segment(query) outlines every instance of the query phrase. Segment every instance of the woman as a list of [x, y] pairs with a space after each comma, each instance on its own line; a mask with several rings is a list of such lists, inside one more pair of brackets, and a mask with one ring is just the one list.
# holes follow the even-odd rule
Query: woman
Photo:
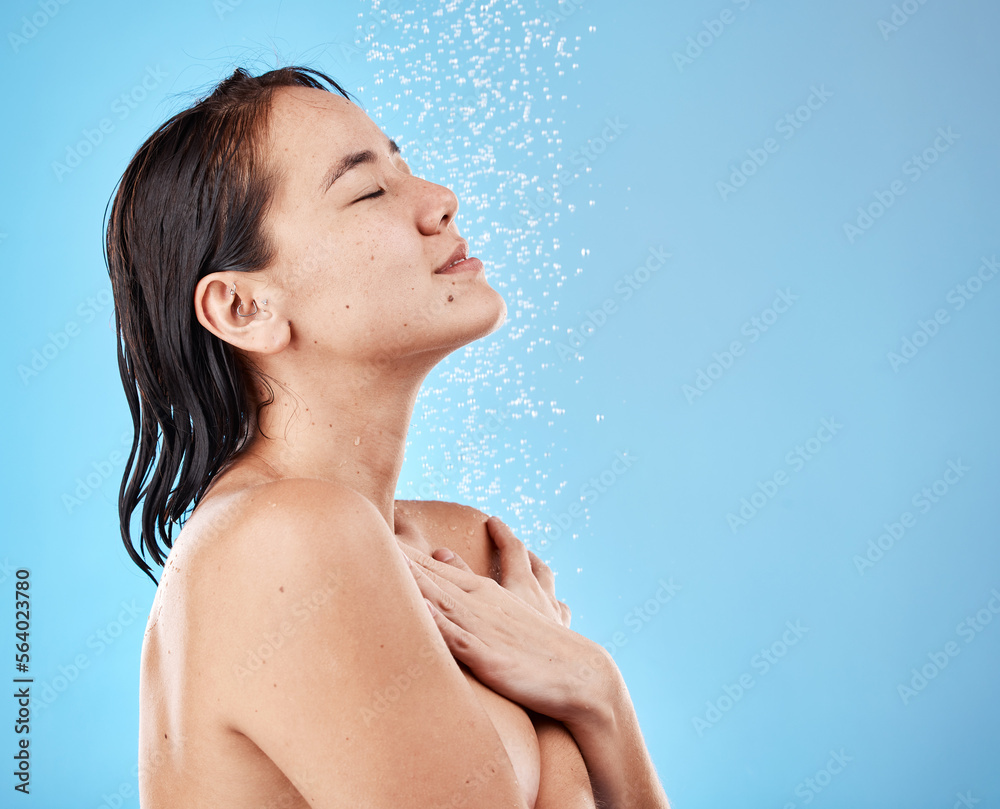
[[[152, 578], [145, 554], [164, 568], [149, 619], [141, 661], [140, 789], [143, 808], [186, 807], [667, 807], [621, 676], [603, 648], [568, 629], [568, 609], [554, 598], [552, 573], [500, 521], [458, 504], [393, 501], [417, 389], [431, 368], [451, 351], [497, 329], [506, 309], [457, 231], [457, 199], [450, 190], [412, 175], [398, 149], [332, 79], [311, 69], [285, 68], [254, 78], [239, 69], [210, 95], [159, 127], [129, 163], [112, 204], [107, 245], [119, 334], [119, 365], [137, 430], [119, 500], [122, 534], [131, 557]], [[142, 499], [140, 556], [130, 542], [130, 517]], [[175, 543], [169, 527], [195, 505]]]

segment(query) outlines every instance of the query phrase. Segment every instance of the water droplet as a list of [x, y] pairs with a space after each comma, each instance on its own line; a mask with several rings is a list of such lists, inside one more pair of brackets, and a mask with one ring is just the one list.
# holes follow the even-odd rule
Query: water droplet
[[357, 436], [354, 441], [354, 445], [357, 446], [360, 444], [360, 436]]

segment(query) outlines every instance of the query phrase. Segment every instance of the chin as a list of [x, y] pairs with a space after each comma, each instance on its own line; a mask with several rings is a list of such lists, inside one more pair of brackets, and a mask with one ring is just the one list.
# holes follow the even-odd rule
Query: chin
[[507, 306], [505, 300], [498, 291], [490, 287], [489, 289], [493, 303], [493, 318], [488, 330], [482, 336], [492, 333], [498, 329], [505, 323], [507, 315]]
[[[399, 315], [399, 322], [391, 335], [385, 332], [371, 345], [378, 356], [387, 357], [419, 359], [420, 364], [428, 363], [432, 366], [457, 349], [493, 333], [505, 322], [507, 313], [506, 302], [500, 294], [480, 278], [474, 284], [449, 287], [446, 291], [437, 290], [426, 303]], [[406, 324], [402, 331], [397, 327]], [[447, 301], [449, 294], [454, 300]]]
[[493, 287], [488, 287], [483, 297], [482, 303], [476, 307], [476, 313], [480, 328], [467, 342], [482, 338], [498, 330], [506, 320], [507, 308], [504, 298]]
[[505, 300], [496, 290], [483, 283], [476, 291], [467, 289], [454, 293], [455, 301], [447, 303], [447, 308], [440, 312], [433, 330], [437, 335], [427, 334], [430, 343], [436, 343], [443, 357], [457, 349], [491, 334], [499, 329], [506, 320], [507, 308]]

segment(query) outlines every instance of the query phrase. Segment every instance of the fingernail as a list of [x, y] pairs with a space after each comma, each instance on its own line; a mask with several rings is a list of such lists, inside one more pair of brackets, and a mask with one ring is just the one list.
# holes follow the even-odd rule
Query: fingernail
[[454, 558], [455, 554], [450, 549], [444, 548], [436, 549], [433, 555], [438, 561], [447, 562]]
[[424, 599], [426, 605], [427, 605], [429, 611], [433, 616], [435, 612], [435, 609], [429, 599], [425, 598]]

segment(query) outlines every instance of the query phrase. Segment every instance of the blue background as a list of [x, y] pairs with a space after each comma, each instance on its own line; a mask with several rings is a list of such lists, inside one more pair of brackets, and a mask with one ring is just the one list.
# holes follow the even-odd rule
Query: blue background
[[[103, 210], [130, 156], [153, 128], [241, 64], [258, 71], [301, 62], [332, 73], [401, 146], [415, 173], [451, 186], [462, 201], [459, 226], [508, 302], [509, 322], [497, 334], [452, 356], [427, 380], [415, 412], [398, 497], [463, 501], [505, 518], [557, 571], [557, 592], [574, 610], [573, 628], [610, 648], [625, 677], [659, 773], [674, 806], [949, 806], [1000, 801], [997, 676], [1000, 659], [1000, 555], [997, 550], [999, 277], [969, 282], [998, 252], [1000, 9], [988, 0], [808, 3], [787, 0], [653, 4], [516, 0], [507, 4], [180, 0], [171, 3], [16, 1], [0, 14], [5, 100], [0, 256], [4, 270], [5, 478], [0, 576], [11, 594], [16, 567], [32, 570], [33, 779], [31, 797], [12, 796], [12, 775], [2, 776], [3, 806], [135, 807], [139, 652], [154, 587], [129, 561], [117, 535], [116, 498], [131, 426], [117, 371], [110, 290], [101, 253]], [[2, 707], [5, 762], [14, 751], [12, 699]], [[8, 596], [0, 620], [13, 627], [13, 603]], [[10, 646], [0, 667], [15, 677]]]

